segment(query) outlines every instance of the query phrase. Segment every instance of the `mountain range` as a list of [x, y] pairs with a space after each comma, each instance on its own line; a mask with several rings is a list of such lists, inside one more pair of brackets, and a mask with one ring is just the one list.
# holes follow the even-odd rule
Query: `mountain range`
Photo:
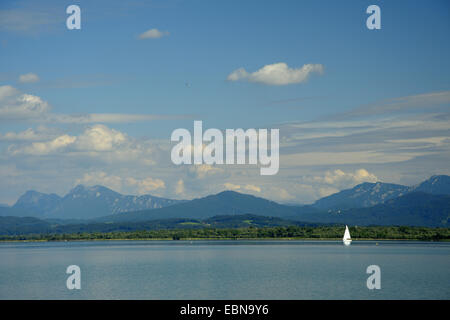
[[432, 194], [421, 192], [411, 192], [396, 198], [388, 200], [370, 207], [344, 209], [334, 211], [318, 212], [314, 215], [302, 216], [301, 219], [310, 222], [319, 222], [336, 223], [356, 225], [395, 225], [416, 226], [439, 227], [448, 227], [450, 215], [450, 195]]
[[411, 187], [401, 185], [378, 182], [374, 183], [363, 183], [358, 185], [353, 188], [344, 190], [318, 200], [313, 205], [314, 207], [320, 209], [338, 209], [361, 208], [374, 206], [409, 193], [417, 192], [421, 192], [438, 195], [443, 194], [450, 194], [450, 176], [442, 175], [437, 176], [433, 176], [419, 184]]
[[[406, 186], [379, 182], [375, 183], [364, 183], [318, 200], [312, 205], [295, 206], [281, 204], [251, 195], [228, 191], [224, 191], [217, 194], [187, 201], [173, 200], [146, 195], [142, 196], [126, 196], [101, 186], [88, 187], [77, 186], [63, 197], [53, 194], [45, 194], [34, 191], [28, 191], [11, 207], [0, 207], [0, 216], [27, 217], [38, 218], [34, 220], [10, 220], [8, 226], [15, 230], [20, 230], [23, 222], [26, 230], [32, 224], [37, 224], [39, 230], [76, 230], [75, 225], [85, 225], [79, 228], [84, 230], [87, 223], [95, 230], [103, 230], [135, 228], [143, 228], [157, 225], [161, 227], [174, 225], [174, 221], [190, 221], [205, 226], [204, 221], [220, 216], [234, 216], [234, 224], [243, 225], [245, 214], [264, 218], [260, 221], [266, 221], [268, 216], [282, 224], [315, 223], [365, 225], [395, 225], [447, 227], [450, 214], [450, 176], [431, 176], [433, 177], [415, 186]], [[3, 228], [7, 220], [3, 219], [0, 223]]]
[[198, 219], [203, 219], [219, 215], [229, 215], [252, 214], [256, 215], [289, 218], [297, 216], [299, 212], [310, 213], [316, 213], [318, 210], [310, 206], [293, 206], [283, 205], [269, 200], [246, 194], [239, 193], [234, 191], [224, 191], [217, 194], [204, 197], [162, 208], [151, 210], [144, 210], [133, 212], [129, 212], [106, 216], [95, 220], [105, 222], [144, 221], [156, 219], [181, 218], [186, 217]]
[[124, 195], [102, 186], [97, 185], [90, 187], [86, 187], [82, 185], [78, 185], [67, 194], [61, 197], [55, 194], [46, 194], [31, 190], [22, 195], [12, 207], [17, 212], [26, 212], [28, 216], [43, 218], [74, 219], [90, 219], [107, 215], [140, 210], [160, 208], [182, 202], [184, 201], [161, 198], [149, 195], [136, 196]]

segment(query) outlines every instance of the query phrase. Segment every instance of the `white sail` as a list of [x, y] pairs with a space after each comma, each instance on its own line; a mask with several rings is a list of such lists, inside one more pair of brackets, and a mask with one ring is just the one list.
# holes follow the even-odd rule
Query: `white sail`
[[349, 230], [347, 225], [346, 224], [345, 234], [344, 232], [343, 240], [351, 240], [351, 238]]
[[347, 225], [346, 224], [345, 233], [344, 231], [343, 241], [345, 245], [349, 245], [350, 244], [352, 240], [351, 239], [350, 233]]

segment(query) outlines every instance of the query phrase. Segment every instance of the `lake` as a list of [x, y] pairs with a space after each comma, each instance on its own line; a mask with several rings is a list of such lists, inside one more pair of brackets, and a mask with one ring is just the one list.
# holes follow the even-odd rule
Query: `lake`
[[[68, 242], [32, 242], [0, 243], [0, 299], [318, 299], [450, 299], [450, 243], [390, 241], [355, 241], [348, 248], [339, 241], [231, 241], [104, 241]], [[69, 290], [66, 286], [66, 268], [70, 265], [78, 265], [81, 270], [81, 290]], [[369, 265], [378, 265], [381, 271], [381, 289], [368, 290], [366, 283], [368, 276], [366, 270]]]

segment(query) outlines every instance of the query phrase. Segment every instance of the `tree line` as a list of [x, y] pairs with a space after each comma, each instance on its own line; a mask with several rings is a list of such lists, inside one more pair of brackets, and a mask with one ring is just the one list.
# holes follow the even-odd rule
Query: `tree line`
[[[149, 230], [127, 231], [103, 232], [52, 233], [36, 234], [18, 235], [0, 235], [0, 240], [7, 241], [27, 240], [32, 241], [60, 241], [83, 240], [112, 240], [153, 239], [176, 240], [203, 239], [307, 239], [341, 239], [344, 231], [342, 226], [321, 226], [315, 227], [293, 226], [263, 227], [260, 228], [251, 226], [240, 228], [212, 228], [190, 229], [171, 229]], [[441, 241], [446, 241], [450, 240], [450, 228], [409, 227], [407, 226], [376, 226], [362, 227], [357, 226], [349, 228], [353, 239], [364, 239], [385, 240], [389, 239], [400, 240]]]

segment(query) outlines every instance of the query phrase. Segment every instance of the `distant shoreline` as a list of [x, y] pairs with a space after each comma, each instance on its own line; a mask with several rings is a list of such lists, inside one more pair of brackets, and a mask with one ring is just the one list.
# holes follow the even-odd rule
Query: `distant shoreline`
[[[242, 228], [201, 228], [140, 230], [132, 231], [126, 230], [120, 231], [98, 232], [42, 233], [35, 233], [0, 235], [0, 241], [27, 241], [31, 242], [46, 241], [74, 241], [135, 240], [156, 240], [175, 241], [184, 240], [188, 241], [207, 240], [250, 240], [254, 241], [277, 240], [289, 241], [296, 240], [342, 241], [343, 233], [342, 227], [332, 226], [304, 227], [294, 226], [280, 227], [263, 227], [259, 228], [251, 226]], [[450, 241], [450, 228], [438, 228], [395, 226], [382, 226], [360, 227], [350, 227], [351, 238], [355, 241], [409, 240], [414, 241]]]
[[[272, 240], [273, 241], [314, 241], [318, 242], [333, 241], [343, 241], [339, 238], [297, 238], [188, 238], [175, 240], [170, 238], [132, 238], [130, 239], [124, 238], [116, 239], [82, 239], [60, 240], [39, 239], [19, 240], [0, 240], [0, 243], [33, 242], [96, 242], [119, 241], [162, 241], [173, 242], [196, 241], [268, 241]], [[433, 240], [427, 239], [428, 240], [410, 239], [388, 239], [362, 238], [360, 239], [352, 239], [352, 242], [356, 242], [373, 241], [377, 242], [390, 241], [413, 242], [450, 242], [450, 239]]]

